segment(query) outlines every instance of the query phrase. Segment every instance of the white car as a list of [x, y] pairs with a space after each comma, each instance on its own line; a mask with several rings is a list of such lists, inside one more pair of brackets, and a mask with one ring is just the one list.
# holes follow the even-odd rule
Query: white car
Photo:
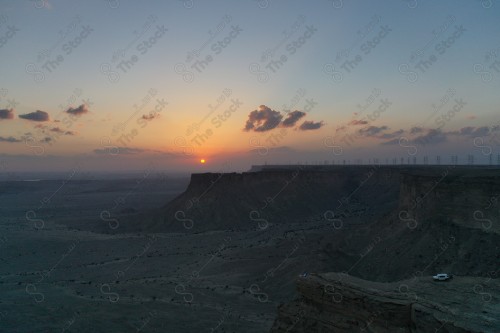
[[454, 276], [444, 273], [439, 273], [441, 274], [434, 275], [433, 278], [436, 281], [445, 281], [450, 279]]

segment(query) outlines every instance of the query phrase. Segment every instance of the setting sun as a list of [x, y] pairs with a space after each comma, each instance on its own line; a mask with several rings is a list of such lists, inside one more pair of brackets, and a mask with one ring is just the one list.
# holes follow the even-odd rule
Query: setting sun
[[200, 162], [201, 164], [205, 164], [206, 160], [205, 162], [205, 159], [201, 159]]

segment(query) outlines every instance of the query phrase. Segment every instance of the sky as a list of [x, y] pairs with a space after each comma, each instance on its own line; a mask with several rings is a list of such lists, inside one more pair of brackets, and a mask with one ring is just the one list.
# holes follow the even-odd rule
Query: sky
[[293, 1], [277, 0], [203, 1], [199, 0], [141, 1], [109, 0], [72, 1], [44, 0], [0, 0], [0, 168], [3, 173], [27, 171], [66, 171], [77, 170], [115, 172], [154, 169], [172, 172], [245, 171], [255, 164], [306, 163], [310, 164], [375, 163], [449, 163], [454, 155], [462, 163], [485, 163], [499, 164], [500, 124], [500, 3], [484, 0], [451, 1], [409, 0], [366, 1], [342, 0]]

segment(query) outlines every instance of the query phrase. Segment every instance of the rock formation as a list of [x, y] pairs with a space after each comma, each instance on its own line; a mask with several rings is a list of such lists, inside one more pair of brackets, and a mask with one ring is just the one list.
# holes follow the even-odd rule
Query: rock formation
[[345, 274], [328, 273], [317, 275], [297, 279], [297, 289], [300, 296], [297, 300], [280, 306], [277, 318], [270, 332], [416, 332], [451, 332], [455, 333], [476, 332], [497, 332], [500, 325], [500, 286], [494, 280], [486, 278], [459, 277], [447, 282], [434, 282], [430, 276], [390, 283], [379, 283], [362, 280]]

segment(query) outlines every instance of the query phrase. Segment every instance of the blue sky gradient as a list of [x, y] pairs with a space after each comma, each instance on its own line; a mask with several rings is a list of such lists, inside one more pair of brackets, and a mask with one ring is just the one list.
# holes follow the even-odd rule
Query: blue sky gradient
[[[80, 162], [89, 170], [139, 170], [152, 161], [162, 169], [173, 171], [212, 171], [229, 161], [233, 170], [247, 170], [250, 165], [262, 163], [365, 161], [408, 158], [435, 160], [437, 154], [449, 161], [451, 155], [474, 155], [478, 163], [488, 163], [490, 154], [495, 162], [499, 151], [499, 109], [500, 65], [495, 68], [495, 61], [500, 61], [500, 7], [493, 1], [331, 1], [147, 1], [23, 1], [3, 0], [0, 4], [0, 134], [0, 154], [5, 170], [66, 170]], [[254, 109], [261, 122], [280, 111], [283, 120], [293, 109], [304, 113], [294, 127], [286, 128], [279, 122], [266, 131], [242, 130]], [[18, 117], [38, 110], [48, 113], [50, 121], [36, 121]], [[192, 64], [212, 56], [203, 69]], [[214, 112], [210, 111], [225, 90], [224, 100]], [[199, 134], [207, 136], [202, 144], [192, 138]], [[224, 116], [235, 98], [240, 101]], [[200, 158], [207, 158], [207, 164], [199, 165]], [[187, 55], [197, 49], [191, 61]], [[145, 108], [136, 107], [146, 100]], [[278, 69], [278, 62], [287, 57]]]

